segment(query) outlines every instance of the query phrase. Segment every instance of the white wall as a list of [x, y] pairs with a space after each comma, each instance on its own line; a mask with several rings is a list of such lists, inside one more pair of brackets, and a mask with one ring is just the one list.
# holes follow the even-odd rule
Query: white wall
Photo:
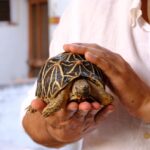
[[11, 11], [12, 25], [7, 23], [1, 22], [0, 23], [0, 84], [8, 83], [9, 82], [13, 80], [15, 80], [19, 78], [27, 78], [28, 66], [27, 68], [28, 48], [28, 13], [27, 0], [11, 0]]
[[[27, 63], [28, 57], [28, 47], [29, 49], [28, 42], [28, 0], [10, 0], [11, 4], [11, 11], [12, 25], [5, 22], [0, 22], [0, 84], [3, 84], [8, 83], [15, 80], [27, 78], [28, 74], [28, 67]], [[49, 8], [49, 17], [57, 16], [61, 16], [65, 8], [69, 2], [71, 0], [48, 0]], [[50, 36], [51, 38], [53, 32], [55, 29], [57, 25], [51, 23], [50, 28]]]
[[[52, 17], [61, 17], [61, 16], [63, 13], [65, 9], [71, 0], [48, 0], [49, 4], [49, 15], [50, 19]], [[52, 38], [53, 37], [53, 33], [57, 26], [57, 24], [50, 24], [49, 37]]]

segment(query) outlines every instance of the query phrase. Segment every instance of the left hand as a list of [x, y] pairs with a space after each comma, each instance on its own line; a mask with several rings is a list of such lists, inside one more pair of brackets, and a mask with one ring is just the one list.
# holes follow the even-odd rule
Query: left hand
[[[68, 143], [76, 141], [82, 138], [87, 134], [92, 131], [106, 119], [115, 109], [113, 105], [111, 104], [107, 105], [106, 107], [102, 107], [101, 103], [95, 102], [90, 103], [88, 102], [83, 102], [79, 103], [75, 102], [71, 102], [68, 104], [63, 108], [48, 117], [44, 118], [42, 115], [38, 116], [37, 120], [38, 119], [42, 118], [42, 123], [46, 121], [46, 130], [51, 137], [55, 140], [57, 144]], [[35, 98], [31, 103], [32, 108], [38, 112], [42, 112], [39, 114], [41, 114], [46, 105], [41, 98]], [[40, 124], [40, 121], [37, 123]], [[35, 122], [31, 124], [33, 125]], [[29, 114], [32, 115], [33, 117], [33, 114]], [[37, 115], [36, 112], [35, 115]]]
[[96, 44], [78, 43], [74, 43], [72, 44], [66, 44], [64, 45], [64, 49], [66, 52], [70, 52], [77, 53], [85, 55], [85, 58], [89, 61], [95, 64], [100, 68], [101, 68], [110, 81], [110, 84], [108, 85], [111, 89], [118, 97], [131, 114], [142, 119], [147, 122], [148, 121], [149, 123], [150, 119], [150, 87], [145, 83], [141, 80], [128, 63], [119, 55]]

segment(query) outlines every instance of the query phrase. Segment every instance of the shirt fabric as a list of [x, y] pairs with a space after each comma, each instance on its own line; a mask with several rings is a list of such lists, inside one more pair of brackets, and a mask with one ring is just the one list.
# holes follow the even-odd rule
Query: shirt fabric
[[[131, 66], [134, 70], [140, 77], [143, 80], [150, 86], [150, 26], [142, 17], [141, 4], [140, 0], [83, 0], [72, 0], [70, 4], [64, 13], [56, 30], [52, 41], [50, 47], [50, 57], [54, 56], [59, 53], [63, 51], [63, 45], [66, 43], [72, 43], [76, 42], [87, 43], [95, 43], [112, 51], [121, 55]], [[89, 134], [83, 139], [78, 142], [71, 144], [59, 149], [60, 150], [150, 150], [150, 138], [146, 138], [145, 135], [146, 133], [150, 133], [150, 126], [146, 125], [141, 121], [129, 115], [117, 98], [114, 102], [116, 106], [116, 110], [113, 114], [100, 124], [98, 128]], [[32, 99], [33, 92], [25, 103], [25, 105], [29, 104]], [[55, 149], [50, 149], [51, 150], [57, 150]]]

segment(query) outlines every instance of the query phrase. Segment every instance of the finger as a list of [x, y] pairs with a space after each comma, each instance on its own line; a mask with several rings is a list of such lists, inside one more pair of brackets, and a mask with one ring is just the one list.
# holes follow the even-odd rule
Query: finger
[[64, 44], [64, 46], [63, 47], [66, 52], [70, 52], [75, 53], [84, 54], [89, 51], [89, 52], [93, 52], [91, 53], [96, 52], [97, 53], [105, 51], [110, 52], [109, 50], [105, 49], [105, 48], [100, 46], [96, 44], [90, 43], [74, 43], [70, 44]]
[[[85, 55], [85, 58], [92, 63], [93, 63], [103, 70], [105, 73], [105, 71], [109, 71], [111, 67], [111, 62], [110, 64], [111, 59], [110, 55], [111, 56], [109, 51], [103, 48], [93, 44], [83, 44], [79, 43], [81, 44], [65, 44], [64, 46], [64, 50], [67, 52], [69, 52], [81, 54]], [[107, 53], [105, 52], [107, 51]], [[99, 48], [96, 48], [97, 47]]]
[[88, 102], [84, 101], [86, 102], [81, 102], [79, 105], [79, 110], [84, 111], [90, 111], [92, 109], [92, 105]]
[[111, 62], [111, 57], [110, 60], [107, 56], [106, 57], [104, 53], [99, 54], [101, 53], [99, 52], [100, 53], [94, 52], [92, 52], [92, 53], [88, 51], [89, 52], [85, 53], [85, 58], [89, 61], [97, 66], [101, 69], [102, 69], [105, 74], [109, 77], [112, 77], [109, 75], [113, 73], [111, 72], [114, 72], [114, 69], [115, 65], [114, 67], [112, 60]]
[[[72, 51], [70, 50], [78, 48], [79, 49], [85, 47], [83, 48], [87, 48], [94, 49], [92, 48], [97, 49], [103, 49], [105, 48], [101, 47], [98, 45], [94, 43], [71, 43], [69, 44], [64, 44], [64, 47], [63, 47], [65, 51]], [[76, 49], [75, 51], [77, 52]]]
[[92, 116], [95, 118], [95, 114], [96, 116], [98, 112], [103, 109], [104, 106], [97, 102], [93, 102], [92, 104], [92, 108], [93, 108], [89, 113], [89, 114], [87, 115]]
[[31, 106], [32, 108], [36, 110], [41, 112], [46, 106], [47, 105], [42, 99], [38, 98], [33, 100], [32, 99]]
[[79, 104], [75, 102], [72, 102], [68, 104], [67, 108], [67, 112], [66, 116], [68, 119], [73, 118], [75, 118], [81, 121], [83, 121], [87, 114], [88, 114], [89, 110], [93, 109], [92, 108], [91, 104], [87, 102], [82, 102]]
[[65, 44], [63, 47], [66, 52], [70, 52], [74, 53], [83, 54], [88, 50], [89, 50], [89, 48], [82, 45], [76, 44]]
[[78, 103], [74, 102], [70, 102], [67, 107], [67, 111], [66, 116], [69, 120], [77, 111], [78, 109]]
[[67, 106], [66, 108], [63, 108], [58, 111], [55, 113], [54, 117], [57, 117], [57, 120], [61, 121], [65, 121], [68, 120], [77, 112], [78, 108], [78, 103], [74, 102], [70, 102]]
[[101, 109], [103, 110], [99, 112], [95, 117], [95, 121], [97, 124], [102, 120], [108, 117], [111, 113], [115, 111], [115, 107], [111, 104], [109, 105], [105, 108]]
[[88, 103], [90, 102], [83, 102], [79, 104], [79, 111], [75, 114], [79, 117], [80, 117], [81, 120], [84, 120], [88, 118], [93, 118], [94, 115], [101, 109], [102, 109], [103, 105], [99, 105], [101, 104], [97, 102]]
[[99, 54], [101, 52], [97, 53], [87, 51], [89, 52], [85, 53], [85, 57], [87, 60], [101, 68], [103, 71], [106, 67], [107, 66], [108, 66], [107, 60], [106, 62], [104, 58], [103, 60], [103, 56]]
[[92, 102], [91, 105], [92, 105], [92, 109], [90, 110], [86, 116], [86, 120], [85, 118], [86, 122], [93, 122], [94, 119], [97, 114], [103, 107], [104, 106], [99, 104], [101, 103], [96, 102]]
[[84, 122], [86, 117], [89, 112], [89, 110], [78, 110], [74, 115], [72, 118], [74, 118], [81, 122]]
[[86, 117], [86, 116], [92, 108], [92, 105], [88, 102], [81, 102], [79, 105], [79, 109], [78, 110], [75, 114], [74, 117], [75, 115], [75, 119], [76, 118], [80, 121], [84, 121]]
[[67, 110], [72, 111], [77, 111], [78, 109], [78, 103], [76, 102], [70, 102], [67, 107]]
[[52, 115], [51, 115], [48, 117], [46, 119], [49, 125], [50, 124], [52, 126], [54, 126], [66, 120], [66, 113], [65, 109], [61, 109], [59, 110]]
[[75, 102], [71, 102], [65, 107], [67, 108], [62, 108], [58, 111], [54, 113], [55, 114], [51, 116], [47, 118], [47, 119], [51, 125], [57, 124], [60, 123], [65, 122], [70, 119], [71, 119], [72, 115], [73, 117], [74, 115], [78, 109], [78, 104]]
[[98, 49], [101, 48], [103, 47], [101, 47], [97, 44], [93, 43], [72, 43], [72, 44], [80, 46], [88, 47], [97, 49], [98, 47]]
[[104, 106], [102, 105], [98, 102], [92, 102], [91, 104], [93, 109], [96, 110], [98, 110], [102, 108]]
[[103, 107], [104, 106], [97, 103], [99, 102], [93, 102], [92, 105], [92, 111], [91, 109], [85, 117], [84, 120], [84, 125], [83, 132], [86, 133], [87, 133], [95, 129], [96, 127], [95, 121], [95, 117], [98, 113]]

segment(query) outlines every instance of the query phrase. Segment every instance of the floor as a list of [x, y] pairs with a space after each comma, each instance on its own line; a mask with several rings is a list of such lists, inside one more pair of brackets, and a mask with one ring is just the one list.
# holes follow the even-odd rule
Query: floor
[[42, 147], [37, 144], [34, 143], [26, 134], [23, 129], [21, 124], [20, 113], [20, 109], [22, 102], [26, 96], [28, 94], [27, 93], [33, 85], [31, 82], [30, 84], [12, 85], [1, 87], [0, 88], [0, 149], [3, 150], [46, 150], [46, 148]]

